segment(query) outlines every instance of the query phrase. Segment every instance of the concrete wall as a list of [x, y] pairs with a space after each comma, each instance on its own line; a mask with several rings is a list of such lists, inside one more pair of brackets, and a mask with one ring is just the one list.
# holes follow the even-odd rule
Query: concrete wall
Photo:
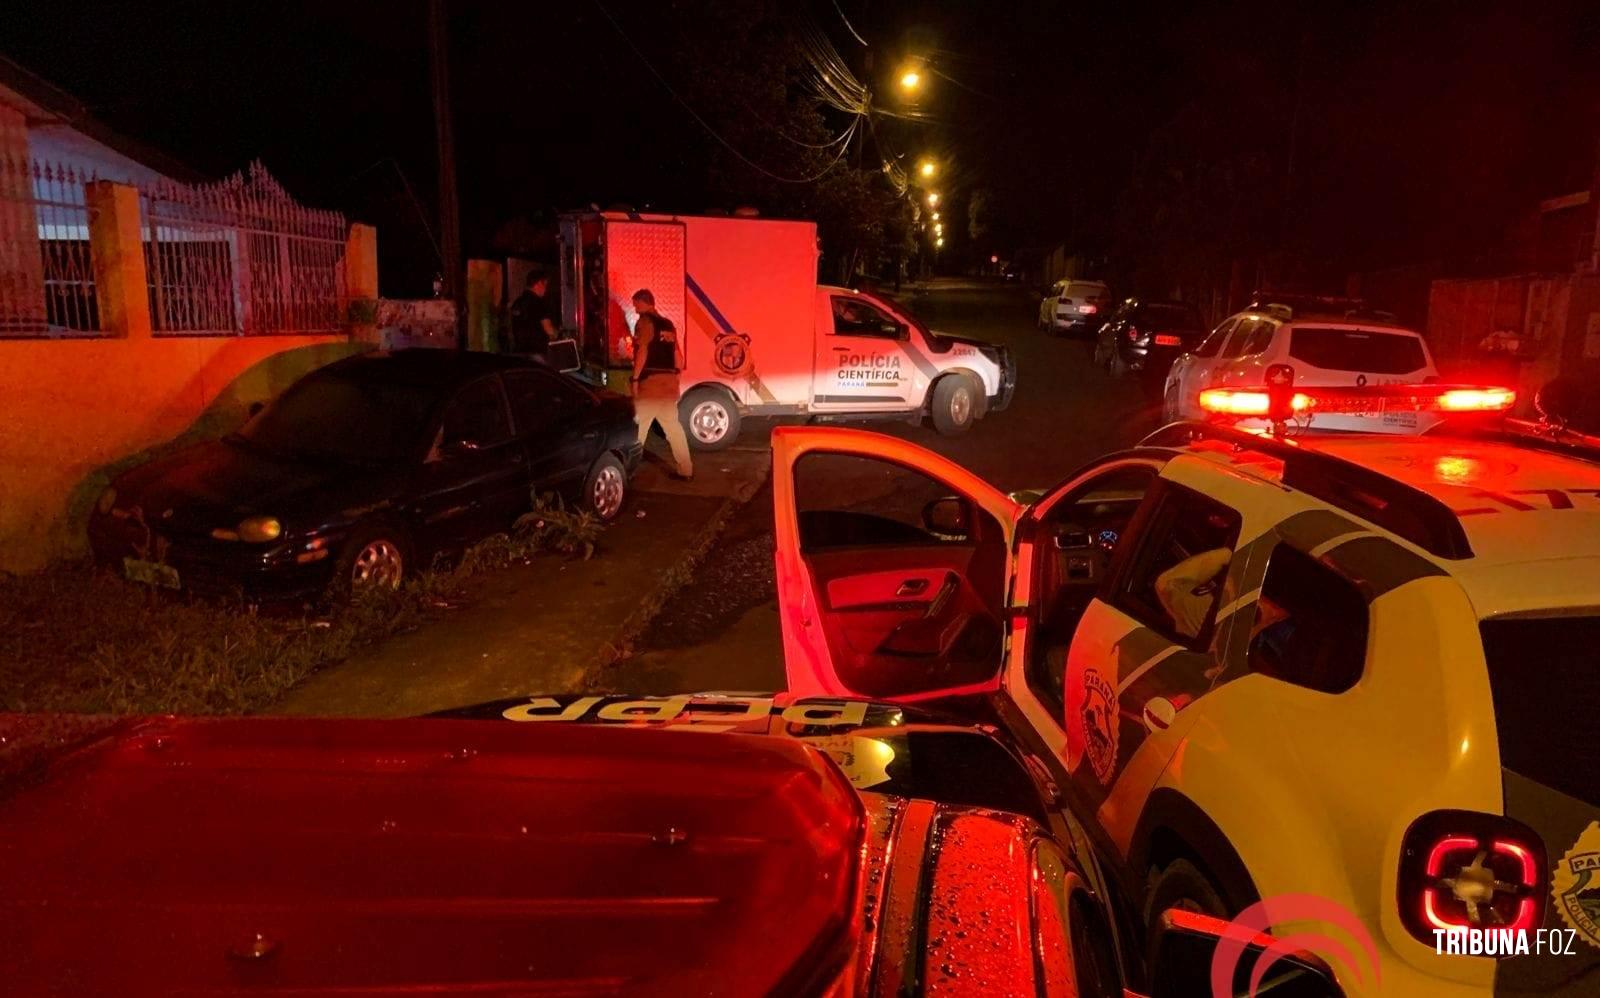
[[[104, 337], [0, 339], [0, 571], [25, 572], [86, 551], [84, 525], [88, 511], [112, 475], [170, 449], [237, 430], [252, 402], [268, 399], [307, 372], [369, 346], [345, 336], [181, 336], [152, 334], [135, 191], [120, 185], [97, 183], [89, 186], [90, 236]], [[375, 294], [375, 236], [367, 229], [354, 235], [345, 263], [356, 288]]]
[[0, 340], [0, 558], [0, 570], [18, 572], [36, 570], [52, 560], [85, 553], [84, 523], [89, 510], [111, 475], [178, 445], [231, 432], [243, 423], [249, 403], [271, 397], [304, 373], [360, 349], [342, 337], [168, 337], [133, 339]]

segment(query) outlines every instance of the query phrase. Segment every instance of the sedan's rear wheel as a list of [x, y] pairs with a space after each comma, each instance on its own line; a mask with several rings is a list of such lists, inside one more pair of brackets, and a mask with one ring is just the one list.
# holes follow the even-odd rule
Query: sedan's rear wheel
[[608, 453], [597, 459], [586, 477], [583, 494], [584, 502], [588, 509], [603, 521], [614, 520], [621, 510], [627, 493], [627, 475], [621, 463], [613, 454]]

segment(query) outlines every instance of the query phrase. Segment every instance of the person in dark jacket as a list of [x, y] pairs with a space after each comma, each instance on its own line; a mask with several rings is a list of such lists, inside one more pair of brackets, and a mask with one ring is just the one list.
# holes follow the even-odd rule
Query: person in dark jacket
[[638, 315], [634, 328], [633, 393], [640, 445], [646, 442], [653, 423], [659, 423], [668, 441], [680, 478], [689, 479], [693, 471], [686, 434], [679, 416], [680, 374], [685, 364], [683, 345], [674, 324], [657, 311], [653, 292], [642, 288], [633, 295], [633, 303]]
[[555, 306], [548, 293], [549, 284], [548, 277], [542, 268], [535, 267], [527, 275], [525, 290], [513, 302], [510, 309], [510, 339], [508, 352], [542, 357], [546, 355], [550, 341], [559, 337]]

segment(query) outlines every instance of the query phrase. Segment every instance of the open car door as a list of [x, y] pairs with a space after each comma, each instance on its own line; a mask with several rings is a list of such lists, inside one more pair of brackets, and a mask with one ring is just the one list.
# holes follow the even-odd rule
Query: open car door
[[851, 429], [783, 427], [772, 431], [777, 586], [789, 689], [796, 694], [915, 700], [998, 689], [1006, 639], [1005, 602], [1011, 576], [1012, 538], [1022, 507], [971, 472], [935, 453], [893, 437]]

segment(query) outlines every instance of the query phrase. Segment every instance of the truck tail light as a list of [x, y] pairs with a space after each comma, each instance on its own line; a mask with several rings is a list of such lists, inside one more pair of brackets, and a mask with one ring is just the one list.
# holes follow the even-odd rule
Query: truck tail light
[[1435, 942], [1435, 932], [1489, 929], [1527, 931], [1542, 925], [1544, 898], [1547, 892], [1545, 856], [1540, 838], [1524, 825], [1506, 817], [1463, 811], [1434, 811], [1413, 822], [1402, 842], [1397, 893], [1401, 921], [1413, 937], [1432, 946]]
[[1154, 344], [1158, 346], [1171, 347], [1181, 346], [1183, 341], [1180, 336], [1169, 334], [1157, 334], [1154, 338]]

